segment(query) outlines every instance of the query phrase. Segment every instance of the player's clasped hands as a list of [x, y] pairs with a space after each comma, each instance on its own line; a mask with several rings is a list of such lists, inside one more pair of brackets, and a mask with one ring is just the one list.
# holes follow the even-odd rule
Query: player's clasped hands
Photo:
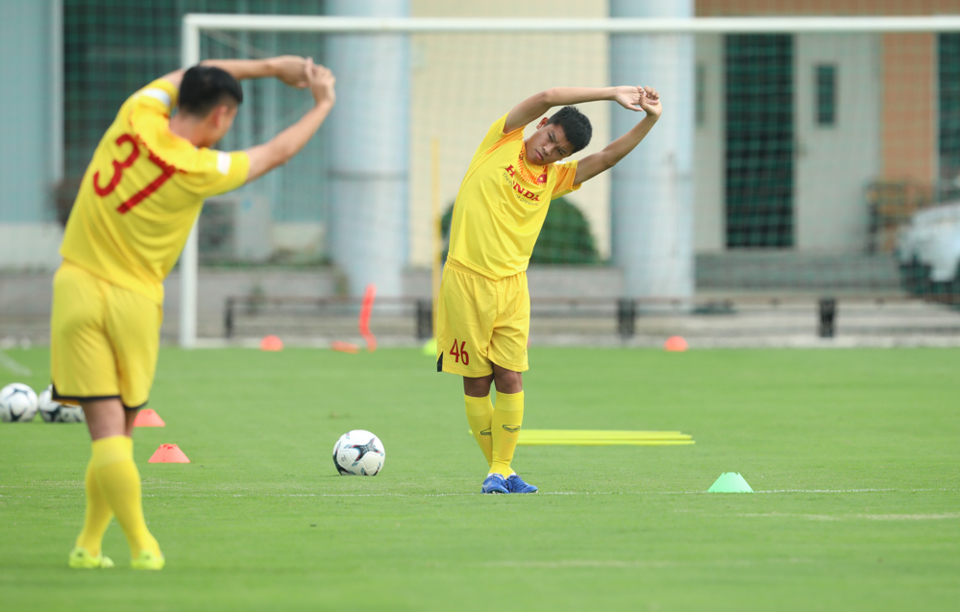
[[286, 55], [273, 58], [269, 61], [273, 64], [277, 79], [289, 86], [301, 89], [306, 88], [308, 84], [305, 71], [305, 67], [307, 58], [293, 55]]
[[334, 87], [336, 79], [332, 73], [327, 67], [314, 64], [312, 58], [307, 58], [304, 67], [304, 74], [309, 86], [314, 99], [317, 104], [327, 101], [332, 105], [335, 101], [336, 97]]
[[334, 86], [335, 78], [330, 70], [323, 66], [314, 64], [312, 58], [289, 55], [276, 57], [269, 60], [273, 63], [276, 78], [286, 85], [300, 89], [309, 88], [317, 104], [323, 101], [334, 102], [335, 98]]
[[661, 106], [659, 100], [659, 94], [656, 89], [648, 86], [623, 86], [618, 88], [614, 99], [622, 106], [630, 110], [639, 111], [645, 111], [648, 116], [659, 117], [661, 112]]

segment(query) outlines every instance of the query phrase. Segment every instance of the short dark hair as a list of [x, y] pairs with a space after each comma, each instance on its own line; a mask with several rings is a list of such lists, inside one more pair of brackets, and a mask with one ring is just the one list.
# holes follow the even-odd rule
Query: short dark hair
[[204, 117], [218, 105], [240, 105], [243, 100], [243, 93], [239, 83], [234, 77], [222, 69], [211, 66], [196, 65], [188, 69], [185, 73], [181, 83], [179, 95], [179, 105], [180, 111], [195, 116]]
[[589, 118], [573, 106], [567, 106], [562, 108], [551, 116], [548, 120], [547, 125], [554, 124], [562, 127], [567, 140], [574, 149], [571, 153], [574, 153], [583, 149], [589, 144], [592, 134], [592, 127]]

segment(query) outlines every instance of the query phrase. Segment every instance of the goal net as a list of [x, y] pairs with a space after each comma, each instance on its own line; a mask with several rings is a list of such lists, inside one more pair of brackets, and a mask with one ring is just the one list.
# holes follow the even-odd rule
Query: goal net
[[[646, 141], [620, 165], [553, 204], [533, 257], [534, 331], [538, 312], [563, 322], [540, 328], [565, 334], [567, 313], [590, 312], [604, 322], [589, 329], [612, 331], [620, 299], [632, 300], [636, 313], [664, 304], [682, 314], [730, 311], [730, 305], [850, 296], [894, 299], [919, 294], [949, 299], [958, 292], [956, 254], [927, 248], [931, 235], [948, 243], [950, 222], [960, 231], [960, 213], [949, 215], [960, 184], [960, 24], [956, 19], [692, 19], [682, 24], [641, 20], [378, 20], [257, 15], [190, 15], [184, 19], [178, 60], [169, 44], [162, 59], [111, 57], [114, 62], [141, 62], [122, 82], [70, 84], [71, 66], [67, 64], [68, 135], [90, 148], [122, 97], [168, 68], [210, 58], [259, 58], [282, 54], [308, 55], [335, 70], [339, 102], [318, 135], [293, 161], [246, 188], [208, 201], [169, 293], [179, 298], [179, 339], [184, 346], [223, 333], [224, 305], [233, 297], [232, 333], [262, 334], [254, 319], [244, 322], [241, 313], [275, 313], [274, 330], [289, 312], [311, 311], [310, 298], [357, 298], [373, 283], [410, 333], [434, 291], [433, 275], [449, 211], [474, 150], [491, 124], [524, 97], [553, 86], [651, 85], [661, 90], [665, 115]], [[222, 149], [242, 149], [265, 141], [300, 117], [311, 104], [309, 94], [265, 79], [244, 83], [245, 103]], [[579, 105], [593, 123], [593, 141], [574, 160], [598, 151], [642, 117], [609, 101]], [[68, 169], [82, 170], [83, 146], [67, 146]], [[806, 309], [788, 329], [815, 326]], [[932, 221], [917, 214], [929, 209], [941, 215]], [[285, 12], [299, 12], [294, 2], [282, 3]]]

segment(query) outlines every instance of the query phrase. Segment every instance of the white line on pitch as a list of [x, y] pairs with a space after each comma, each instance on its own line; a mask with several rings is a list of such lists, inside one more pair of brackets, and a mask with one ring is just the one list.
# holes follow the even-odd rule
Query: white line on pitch
[[750, 559], [726, 559], [703, 561], [640, 560], [584, 559], [568, 559], [556, 561], [518, 560], [505, 560], [480, 563], [483, 567], [509, 567], [539, 569], [596, 568], [603, 569], [657, 569], [690, 566], [747, 567], [760, 564], [810, 564], [815, 562], [811, 559], [788, 557], [786, 558]]
[[[753, 492], [764, 494], [782, 494], [787, 493], [810, 494], [835, 494], [885, 492], [911, 493], [928, 492], [956, 492], [958, 489], [903, 489], [883, 488], [881, 489], [791, 490], [761, 490]], [[476, 493], [446, 493], [426, 494], [380, 493], [307, 493], [305, 494], [281, 494], [282, 496], [327, 497], [431, 497], [464, 496], [476, 495]], [[537, 495], [585, 496], [594, 495], [707, 495], [706, 491], [685, 491], [651, 492], [636, 491], [630, 492], [568, 492], [557, 491], [553, 492], [541, 492]]]
[[772, 512], [770, 513], [746, 513], [727, 515], [748, 518], [798, 518], [816, 521], [866, 520], [881, 521], [906, 521], [939, 520], [960, 519], [960, 513], [953, 512], [932, 514], [859, 514], [839, 515], [784, 513]]
[[9, 371], [14, 374], [24, 376], [32, 376], [32, 370], [24, 366], [2, 351], [0, 351], [0, 365], [2, 365]]

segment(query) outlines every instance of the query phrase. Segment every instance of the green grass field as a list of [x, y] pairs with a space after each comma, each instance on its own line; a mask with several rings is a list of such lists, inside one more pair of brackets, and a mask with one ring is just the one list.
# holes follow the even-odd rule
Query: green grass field
[[[603, 610], [956, 610], [960, 596], [960, 349], [659, 351], [533, 348], [526, 381], [526, 428], [681, 430], [694, 436], [696, 445], [671, 447], [520, 447], [513, 466], [542, 491], [537, 495], [485, 496], [478, 492], [487, 467], [467, 430], [458, 378], [434, 373], [431, 360], [415, 351], [389, 349], [359, 356], [312, 349], [265, 353], [247, 350], [193, 351], [163, 349], [150, 405], [168, 422], [164, 429], [137, 429], [135, 453], [143, 478], [146, 516], [168, 559], [160, 573], [134, 573], [120, 528], [112, 524], [104, 545], [119, 567], [110, 571], [69, 571], [65, 559], [81, 524], [84, 504], [82, 477], [90, 447], [84, 426], [63, 424], [0, 424], [0, 610], [63, 610]], [[340, 434], [357, 427], [378, 433], [388, 450], [384, 470], [374, 478], [338, 476], [331, 462], [331, 448]], [[19, 380], [41, 390], [49, 381], [46, 349], [5, 351], [34, 374], [20, 377], [0, 367], [0, 384]], [[755, 489], [755, 494], [707, 494], [707, 488], [726, 471], [740, 472]], [[159, 443], [178, 443], [192, 464], [147, 464]]]

